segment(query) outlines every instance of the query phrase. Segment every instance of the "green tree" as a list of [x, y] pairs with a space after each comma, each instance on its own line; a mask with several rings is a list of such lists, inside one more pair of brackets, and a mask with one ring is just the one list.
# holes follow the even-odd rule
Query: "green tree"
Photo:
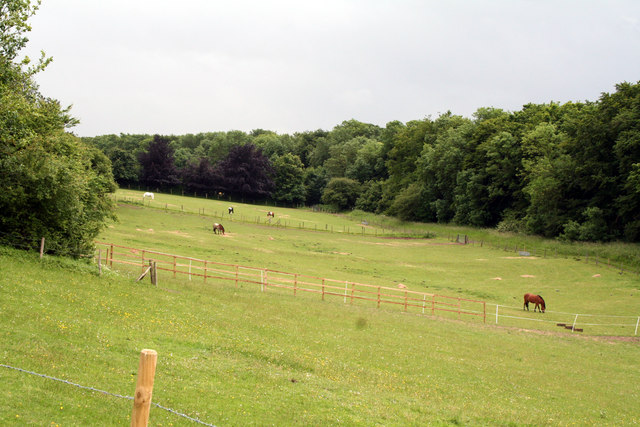
[[140, 164], [133, 153], [122, 148], [116, 147], [109, 152], [109, 157], [111, 161], [114, 179], [120, 184], [126, 184], [137, 183], [140, 171]]
[[327, 184], [328, 180], [326, 172], [323, 168], [317, 168], [309, 167], [304, 172], [305, 201], [308, 206], [312, 206], [320, 203], [322, 195]]
[[464, 167], [465, 153], [474, 126], [468, 119], [464, 119], [458, 116], [443, 115], [435, 123], [438, 129], [436, 140], [433, 144], [425, 144], [420, 158], [417, 162], [418, 171], [430, 204], [430, 210], [434, 212], [438, 222], [447, 222], [453, 219], [455, 212], [455, 198], [458, 172]]
[[386, 177], [386, 169], [382, 154], [384, 146], [382, 142], [374, 140], [368, 139], [362, 142], [355, 155], [355, 160], [351, 163], [347, 165], [345, 172], [345, 176], [363, 183], [371, 180], [382, 179]]
[[275, 173], [275, 188], [272, 194], [272, 198], [277, 201], [293, 205], [304, 202], [305, 198], [304, 173], [304, 168], [300, 158], [296, 155], [289, 153], [276, 157], [273, 162], [273, 166]]
[[528, 232], [554, 238], [562, 232], [564, 224], [572, 218], [568, 214], [567, 190], [569, 186], [568, 180], [573, 176], [575, 169], [572, 159], [566, 153], [553, 157], [542, 157], [536, 162], [531, 164], [527, 167], [528, 171], [527, 184], [523, 190], [529, 199], [530, 203], [527, 209], [525, 219]]
[[354, 208], [356, 202], [358, 198], [361, 188], [360, 184], [354, 180], [346, 178], [332, 178], [327, 185], [322, 196], [322, 203], [330, 206], [339, 211], [350, 209]]
[[361, 193], [356, 202], [355, 208], [368, 212], [381, 213], [381, 207], [380, 202], [383, 192], [383, 185], [382, 181], [368, 181], [363, 184]]
[[389, 213], [405, 221], [433, 221], [436, 219], [435, 210], [430, 202], [430, 196], [421, 182], [414, 182], [404, 189], [397, 195], [389, 209]]
[[64, 130], [78, 121], [69, 115], [69, 109], [61, 109], [59, 102], [41, 95], [32, 77], [35, 73], [44, 69], [49, 61], [44, 55], [36, 65], [28, 68], [29, 59], [17, 64], [13, 61], [21, 48], [27, 44], [25, 33], [30, 30], [27, 20], [36, 12], [39, 2], [17, 1], [2, 1], [0, 8], [0, 146], [0, 226], [2, 243], [24, 247], [36, 248], [43, 236], [47, 242], [48, 251], [75, 256], [88, 255], [93, 251], [93, 240], [109, 219], [113, 219], [113, 205], [107, 194], [116, 190], [108, 158], [98, 150], [85, 144], [78, 138]]

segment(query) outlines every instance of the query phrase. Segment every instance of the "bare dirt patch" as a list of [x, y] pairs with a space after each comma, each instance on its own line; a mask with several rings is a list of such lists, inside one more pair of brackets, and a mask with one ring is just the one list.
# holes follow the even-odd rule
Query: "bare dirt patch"
[[273, 250], [257, 247], [255, 247], [254, 250], [258, 252], [266, 253], [271, 254], [275, 252]]
[[183, 237], [191, 238], [194, 237], [190, 235], [190, 234], [176, 230], [174, 231], [166, 231], [166, 233], [177, 235]]

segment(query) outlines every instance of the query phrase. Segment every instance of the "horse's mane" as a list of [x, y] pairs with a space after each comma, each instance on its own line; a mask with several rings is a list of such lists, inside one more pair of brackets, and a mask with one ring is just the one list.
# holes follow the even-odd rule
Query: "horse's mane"
[[545, 306], [546, 306], [546, 304], [543, 297], [540, 295], [537, 296], [542, 300], [542, 301]]

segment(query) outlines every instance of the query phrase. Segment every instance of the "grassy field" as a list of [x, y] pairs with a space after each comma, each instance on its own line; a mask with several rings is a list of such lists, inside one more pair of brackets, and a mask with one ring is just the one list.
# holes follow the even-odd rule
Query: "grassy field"
[[[630, 425], [639, 423], [640, 346], [637, 339], [572, 334], [553, 330], [537, 332], [518, 327], [503, 327], [414, 314], [362, 304], [351, 305], [312, 296], [260, 291], [260, 287], [223, 282], [176, 279], [161, 273], [159, 287], [134, 282], [134, 274], [106, 271], [100, 278], [94, 265], [0, 248], [0, 363], [123, 395], [133, 395], [139, 351], [151, 347], [159, 353], [153, 401], [214, 425]], [[429, 239], [398, 239], [273, 227], [263, 224], [225, 220], [226, 236], [213, 235], [207, 209], [226, 211], [227, 203], [207, 201], [204, 215], [197, 213], [202, 200], [179, 198], [171, 204], [196, 207], [191, 213], [121, 204], [118, 211], [120, 221], [99, 236], [100, 240], [213, 260], [390, 286], [402, 283], [415, 290], [470, 296], [498, 304], [519, 306], [523, 292], [543, 293], [551, 311], [639, 315], [640, 282], [637, 277], [567, 258], [518, 257], [500, 250], [449, 244], [447, 235]], [[128, 425], [131, 401], [0, 367], [0, 423], [4, 425]], [[330, 220], [335, 229], [359, 224], [353, 218], [277, 208], [276, 215], [327, 224]], [[152, 407], [150, 425], [191, 425], [191, 421]], [[235, 204], [236, 215], [245, 214], [245, 206]], [[153, 202], [164, 203], [162, 194]]]
[[[154, 249], [164, 252], [221, 262], [391, 287], [402, 283], [412, 290], [487, 301], [489, 313], [495, 313], [495, 304], [521, 309], [523, 295], [527, 292], [543, 295], [551, 312], [628, 316], [640, 316], [640, 277], [633, 274], [619, 274], [619, 270], [601, 264], [585, 263], [572, 257], [520, 257], [518, 253], [476, 245], [453, 245], [449, 240], [450, 233], [439, 230], [433, 239], [416, 239], [377, 237], [373, 234], [353, 234], [320, 232], [299, 228], [286, 228], [228, 219], [226, 202], [158, 195], [152, 204], [180, 206], [180, 210], [149, 209], [133, 204], [120, 204], [119, 221], [99, 236], [99, 240], [142, 249]], [[276, 210], [276, 219], [282, 217], [301, 222], [321, 224], [331, 223], [335, 230], [358, 226], [351, 217], [282, 208]], [[234, 205], [236, 216], [254, 217], [272, 209], [259, 206]], [[591, 328], [591, 333], [633, 335], [634, 327], [622, 328]], [[223, 220], [227, 232], [224, 236], [214, 235], [211, 230], [211, 223]], [[197, 214], [201, 211], [226, 213], [223, 219]], [[572, 315], [546, 316], [563, 321], [573, 321]], [[505, 320], [506, 324], [525, 327], [539, 326], [534, 323], [524, 324]], [[615, 323], [613, 318], [602, 318], [593, 323]], [[125, 192], [130, 198], [137, 193]], [[626, 322], [636, 323], [630, 317]], [[553, 322], [549, 327], [558, 329]]]

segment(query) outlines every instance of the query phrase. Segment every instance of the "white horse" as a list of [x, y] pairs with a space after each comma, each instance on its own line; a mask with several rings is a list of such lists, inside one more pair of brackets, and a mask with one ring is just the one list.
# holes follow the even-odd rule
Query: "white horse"
[[148, 197], [152, 200], [154, 200], [154, 193], [150, 192], [145, 192], [143, 195], [143, 199], [146, 199]]

